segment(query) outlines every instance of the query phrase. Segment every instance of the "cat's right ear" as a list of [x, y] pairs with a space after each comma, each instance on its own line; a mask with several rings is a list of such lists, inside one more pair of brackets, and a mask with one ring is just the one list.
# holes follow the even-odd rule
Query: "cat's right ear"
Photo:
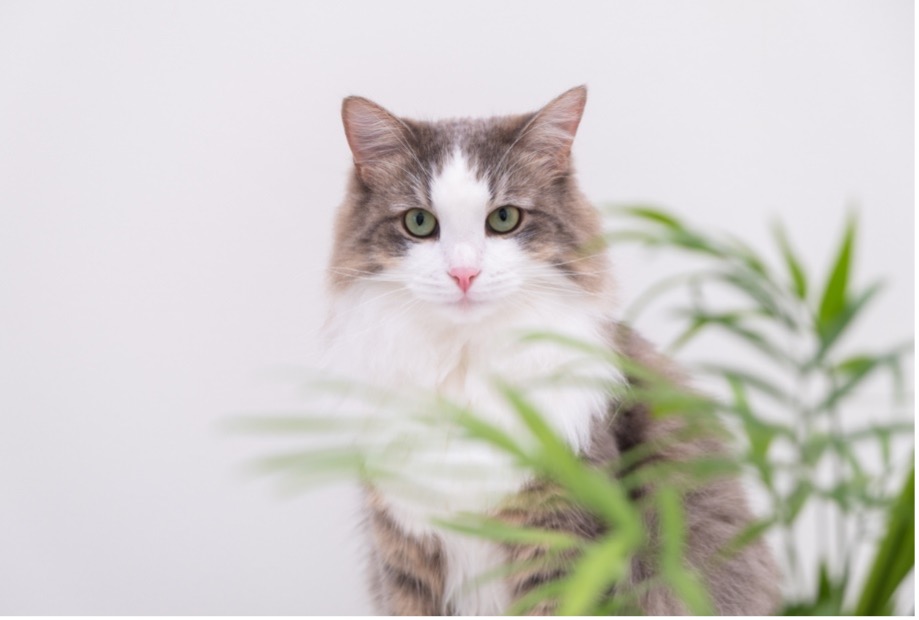
[[366, 183], [371, 184], [389, 172], [395, 171], [406, 152], [410, 130], [402, 121], [372, 101], [361, 97], [352, 96], [344, 99], [342, 106], [342, 118], [346, 136], [358, 174]]

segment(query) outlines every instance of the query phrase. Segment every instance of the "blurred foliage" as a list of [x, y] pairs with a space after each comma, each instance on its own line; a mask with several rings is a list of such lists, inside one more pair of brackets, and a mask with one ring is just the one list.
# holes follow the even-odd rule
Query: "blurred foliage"
[[[637, 381], [624, 397], [645, 404], [655, 416], [679, 416], [682, 424], [673, 442], [701, 434], [728, 433], [736, 453], [685, 462], [630, 468], [645, 456], [642, 445], [623, 455], [614, 472], [603, 471], [578, 458], [547, 424], [522, 389], [501, 383], [500, 390], [516, 412], [526, 433], [512, 434], [456, 404], [436, 399], [437, 416], [417, 416], [417, 425], [451, 424], [467, 438], [493, 446], [539, 478], [552, 482], [566, 497], [599, 518], [605, 526], [602, 536], [593, 541], [560, 532], [518, 527], [477, 515], [461, 515], [438, 524], [465, 534], [503, 542], [542, 545], [550, 561], [574, 562], [559, 580], [539, 587], [515, 603], [510, 613], [523, 613], [548, 598], [558, 613], [579, 615], [635, 613], [640, 592], [662, 584], [678, 595], [692, 614], [710, 614], [714, 609], [700, 578], [683, 562], [684, 524], [682, 493], [714, 476], [744, 475], [768, 498], [766, 510], [722, 552], [730, 554], [766, 533], [779, 541], [786, 584], [786, 615], [890, 614], [894, 595], [914, 565], [913, 462], [895, 458], [894, 443], [911, 441], [914, 425], [902, 369], [912, 351], [912, 340], [868, 351], [844, 352], [845, 340], [882, 288], [880, 281], [856, 285], [853, 264], [858, 225], [850, 216], [828, 271], [821, 278], [806, 268], [782, 226], [773, 227], [778, 266], [738, 238], [697, 229], [665, 211], [642, 205], [613, 209], [607, 242], [615, 247], [634, 243], [697, 266], [649, 286], [626, 313], [632, 323], [655, 304], [677, 299], [671, 310], [681, 329], [668, 351], [679, 358], [682, 348], [712, 332], [732, 340], [749, 354], [691, 363], [681, 359], [693, 374], [723, 385], [723, 394], [713, 396], [690, 392], [616, 354], [552, 334], [532, 334], [531, 340], [549, 340], [618, 366]], [[371, 480], [396, 474], [346, 430], [358, 424], [366, 428], [374, 419], [342, 418], [321, 410], [307, 413], [249, 416], [234, 422], [246, 430], [330, 440], [260, 461], [259, 469], [310, 483], [338, 476]], [[650, 544], [643, 517], [650, 508], [658, 515], [657, 577], [633, 589], [605, 597], [628, 572], [631, 559]], [[844, 424], [842, 412], [862, 387], [885, 372], [892, 380], [891, 401], [875, 403], [866, 421], [854, 427]], [[802, 513], [816, 510], [820, 544], [818, 565], [804, 565], [798, 555]], [[866, 578], [855, 581], [858, 544], [874, 550]], [[629, 497], [629, 489], [653, 481], [654, 491], [636, 502]], [[524, 567], [510, 566], [482, 579], [493, 578]], [[323, 387], [335, 393], [341, 383]]]
[[[632, 242], [692, 261], [700, 267], [651, 286], [628, 312], [633, 320], [653, 302], [677, 290], [679, 302], [673, 311], [685, 326], [669, 349], [674, 354], [704, 333], [716, 331], [750, 353], [741, 357], [756, 362], [748, 368], [737, 362], [706, 361], [690, 364], [694, 372], [725, 383], [729, 396], [720, 403], [720, 412], [734, 421], [740, 443], [747, 447], [740, 461], [770, 497], [770, 509], [752, 529], [757, 533], [778, 529], [782, 535], [786, 576], [793, 585], [816, 583], [816, 592], [790, 590], [786, 613], [796, 615], [857, 613], [863, 615], [890, 613], [893, 593], [913, 566], [913, 461], [894, 463], [892, 445], [896, 438], [909, 440], [913, 433], [912, 412], [897, 406], [913, 398], [904, 391], [903, 368], [914, 347], [912, 340], [869, 351], [845, 352], [842, 344], [882, 289], [881, 280], [858, 286], [852, 275], [858, 221], [850, 215], [827, 273], [821, 279], [810, 274], [781, 224], [772, 227], [779, 264], [778, 268], [737, 237], [715, 235], [690, 226], [669, 213], [646, 206], [630, 206], [614, 210], [620, 226], [607, 237], [611, 244]], [[891, 400], [872, 403], [870, 414], [859, 418], [882, 421], [846, 428], [841, 413], [858, 389], [884, 371], [892, 378]], [[799, 518], [808, 506], [818, 511], [819, 542], [831, 541], [822, 548], [816, 578], [806, 580], [798, 558], [796, 536], [800, 536]], [[868, 522], [887, 517], [887, 535], [863, 585], [851, 583], [857, 543], [866, 542]], [[906, 479], [897, 503], [897, 490], [889, 482]]]

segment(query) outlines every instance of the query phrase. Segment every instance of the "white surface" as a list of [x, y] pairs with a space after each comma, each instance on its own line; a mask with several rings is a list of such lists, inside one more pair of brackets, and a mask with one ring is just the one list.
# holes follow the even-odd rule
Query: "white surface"
[[[639, 199], [663, 203], [692, 218], [764, 242], [770, 215], [794, 222], [792, 233], [810, 264], [823, 270], [847, 204], [861, 205], [863, 230], [858, 277], [888, 275], [891, 285], [857, 338], [866, 346], [893, 342], [913, 333], [913, 4], [901, 1], [635, 2], [265, 3], [0, 3], [0, 497], [0, 613], [361, 613], [369, 610], [361, 582], [352, 493], [340, 487], [281, 503], [267, 484], [249, 482], [238, 469], [262, 444], [220, 433], [215, 424], [228, 412], [294, 402], [294, 391], [266, 377], [272, 367], [310, 362], [312, 336], [322, 316], [322, 269], [330, 247], [330, 226], [350, 160], [339, 119], [341, 97], [365, 94], [398, 114], [434, 117], [518, 112], [538, 107], [570, 86], [588, 82], [591, 96], [575, 149], [584, 188], [595, 201]], [[651, 271], [632, 254], [619, 264], [623, 300], [634, 298]]]

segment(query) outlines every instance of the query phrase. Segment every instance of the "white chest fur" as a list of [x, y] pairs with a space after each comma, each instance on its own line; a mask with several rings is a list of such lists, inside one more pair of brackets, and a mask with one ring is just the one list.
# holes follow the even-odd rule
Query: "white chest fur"
[[[617, 379], [617, 371], [604, 363], [585, 368], [583, 354], [552, 342], [520, 343], [521, 334], [528, 331], [553, 331], [597, 345], [604, 345], [604, 315], [580, 302], [555, 301], [473, 325], [454, 325], [414, 308], [400, 293], [368, 285], [335, 300], [327, 327], [326, 368], [333, 373], [399, 393], [426, 392], [444, 397], [519, 438], [527, 436], [517, 414], [496, 387], [495, 378], [519, 387], [538, 382], [542, 387], [527, 390], [527, 396], [559, 435], [577, 452], [588, 444], [592, 420], [603, 412], [609, 394], [602, 389], [546, 384], [545, 378], [569, 364], [579, 363], [579, 375]], [[505, 609], [510, 597], [499, 581], [479, 582], [478, 578], [501, 564], [501, 551], [491, 544], [456, 534], [432, 524], [432, 519], [448, 519], [462, 512], [486, 513], [502, 499], [520, 489], [528, 477], [507, 455], [486, 444], [461, 437], [453, 426], [413, 422], [401, 406], [370, 404], [373, 414], [386, 420], [382, 430], [376, 427], [371, 437], [371, 452], [380, 456], [379, 465], [395, 475], [376, 484], [398, 524], [409, 534], [437, 536], [443, 544], [447, 566], [446, 593], [450, 605], [460, 614], [501, 614]]]

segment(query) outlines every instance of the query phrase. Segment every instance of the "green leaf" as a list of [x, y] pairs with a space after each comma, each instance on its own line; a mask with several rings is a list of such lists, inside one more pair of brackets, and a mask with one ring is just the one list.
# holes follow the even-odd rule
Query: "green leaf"
[[632, 206], [619, 209], [622, 213], [636, 218], [663, 225], [668, 228], [676, 230], [682, 230], [686, 227], [674, 216], [660, 209], [647, 206]]
[[774, 234], [778, 243], [793, 286], [793, 290], [796, 296], [803, 301], [807, 298], [808, 286], [806, 274], [799, 259], [791, 246], [786, 234], [784, 227], [777, 221], [773, 227]]
[[889, 437], [902, 434], [912, 434], [914, 431], [914, 423], [902, 421], [883, 424], [876, 424], [854, 430], [840, 436], [840, 440], [849, 443], [854, 443], [869, 438]]
[[704, 328], [710, 325], [720, 325], [724, 327], [730, 326], [738, 329], [752, 331], [743, 325], [749, 319], [768, 319], [761, 310], [757, 309], [736, 310], [720, 312], [712, 312], [696, 307], [690, 308], [677, 308], [672, 311], [673, 316], [688, 318], [689, 322], [685, 330], [674, 339], [667, 347], [667, 352], [673, 354], [702, 332]]
[[811, 496], [813, 487], [809, 481], [801, 480], [797, 485], [792, 493], [785, 499], [785, 517], [784, 522], [788, 525], [793, 524], [799, 515], [803, 507]]
[[517, 441], [506, 432], [498, 427], [466, 411], [460, 411], [458, 415], [454, 418], [457, 424], [465, 431], [468, 436], [490, 444], [517, 458], [518, 462], [525, 464], [532, 463], [532, 458]]
[[915, 538], [914, 521], [915, 515], [914, 488], [915, 466], [910, 472], [895, 505], [889, 513], [886, 534], [881, 542], [855, 609], [853, 615], [889, 615], [892, 610], [891, 600], [897, 589], [914, 566], [915, 558], [914, 552]]
[[720, 551], [723, 558], [730, 558], [747, 546], [760, 538], [777, 523], [776, 517], [769, 517], [754, 521], [731, 539]]
[[699, 370], [706, 373], [727, 378], [735, 379], [741, 382], [763, 394], [770, 396], [776, 403], [786, 406], [792, 401], [791, 397], [780, 388], [772, 382], [765, 378], [732, 366], [720, 364], [702, 362], [694, 365]]
[[665, 238], [668, 243], [704, 256], [723, 259], [730, 255], [718, 244], [700, 234], [691, 231], [685, 230], [675, 230], [669, 233]]
[[764, 333], [755, 329], [741, 324], [736, 317], [703, 313], [698, 313], [691, 316], [692, 321], [700, 323], [702, 327], [714, 326], [722, 329], [739, 339], [774, 361], [785, 367], [798, 368], [798, 363], [773, 343], [773, 339], [768, 338]]
[[799, 326], [795, 319], [782, 304], [781, 289], [768, 279], [758, 274], [754, 274], [738, 271], [729, 271], [716, 275], [716, 279], [732, 287], [752, 300], [759, 306], [762, 315], [775, 319], [788, 328], [797, 329]]
[[507, 611], [507, 615], [514, 616], [528, 614], [539, 604], [550, 599], [556, 599], [566, 588], [566, 581], [562, 580], [553, 580], [542, 584], [528, 592], [513, 603]]
[[687, 567], [684, 560], [686, 531], [682, 500], [678, 492], [673, 487], [662, 487], [657, 492], [661, 538], [661, 569], [664, 579], [693, 615], [712, 615], [713, 607], [707, 591], [698, 575]]
[[685, 284], [691, 284], [704, 280], [706, 276], [712, 273], [708, 271], [694, 271], [685, 273], [680, 273], [663, 279], [653, 284], [639, 294], [633, 302], [628, 306], [623, 315], [626, 322], [633, 323], [645, 308], [653, 301], [662, 295], [678, 289]]
[[334, 448], [316, 448], [279, 454], [251, 461], [248, 465], [248, 472], [259, 475], [275, 474], [281, 476], [282, 488], [289, 493], [341, 480], [364, 480], [370, 477], [378, 479], [388, 476], [386, 472], [367, 463], [364, 454], [358, 449], [350, 447], [336, 447]]
[[873, 374], [877, 370], [885, 366], [895, 365], [900, 357], [908, 350], [903, 347], [898, 347], [887, 353], [872, 356], [864, 354], [848, 359], [840, 365], [842, 383], [834, 384], [829, 392], [816, 408], [817, 411], [829, 411], [841, 400], [853, 391]]
[[748, 460], [757, 470], [763, 482], [767, 487], [771, 488], [773, 483], [773, 471], [768, 458], [768, 454], [774, 440], [784, 429], [765, 422], [756, 417], [749, 405], [744, 385], [740, 380], [732, 377], [727, 378], [734, 400], [731, 411], [738, 414], [742, 422], [749, 444]]
[[728, 236], [727, 239], [736, 258], [743, 265], [765, 280], [769, 278], [769, 271], [765, 263], [756, 253], [751, 247], [742, 240], [733, 236]]
[[499, 387], [539, 444], [541, 451], [537, 463], [542, 472], [570, 491], [573, 497], [585, 507], [595, 512], [612, 525], [617, 527], [622, 537], [629, 539], [633, 548], [637, 548], [644, 537], [640, 518], [621, 485], [613, 482], [606, 474], [587, 465], [573, 453], [565, 442], [550, 428], [541, 415], [517, 390], [505, 385]]
[[631, 230], [617, 230], [603, 235], [603, 242], [612, 245], [622, 242], [636, 242], [651, 247], [663, 245], [663, 241], [657, 236], [651, 233], [645, 231]]
[[266, 473], [275, 473], [285, 471], [300, 473], [335, 471], [352, 472], [360, 471], [365, 465], [365, 458], [361, 451], [355, 448], [341, 448], [311, 449], [289, 452], [262, 458], [255, 461], [252, 466], [256, 471]]
[[433, 520], [436, 524], [454, 531], [489, 540], [520, 545], [538, 545], [550, 549], [569, 549], [581, 546], [585, 541], [568, 533], [531, 527], [512, 525], [499, 520], [481, 517], [474, 515], [466, 515], [452, 520]]
[[882, 281], [876, 281], [851, 300], [845, 301], [843, 309], [834, 317], [826, 323], [818, 325], [818, 333], [820, 344], [817, 352], [808, 367], [813, 367], [822, 362], [831, 348], [841, 337], [845, 331], [861, 313], [865, 308], [883, 288], [884, 284]]
[[846, 306], [849, 278], [856, 227], [856, 221], [854, 216], [849, 216], [837, 256], [825, 285], [817, 314], [818, 330], [824, 339], [828, 333], [831, 325], [842, 313]]
[[711, 456], [675, 461], [661, 460], [645, 464], [622, 476], [622, 482], [632, 488], [639, 488], [645, 485], [658, 485], [667, 484], [678, 487], [685, 491], [703, 486], [714, 478], [722, 478], [739, 474], [741, 470], [736, 458]]
[[668, 355], [673, 355], [685, 346], [703, 331], [707, 324], [704, 320], [697, 319], [693, 319], [681, 333], [665, 348]]
[[264, 434], [309, 434], [331, 433], [345, 431], [367, 430], [375, 426], [384, 427], [384, 422], [367, 417], [323, 414], [273, 414], [271, 415], [251, 415], [231, 417], [223, 421], [223, 426], [229, 431]]
[[843, 598], [845, 593], [844, 582], [838, 582], [831, 577], [829, 570], [825, 562], [821, 562], [819, 570], [817, 600], [818, 604], [822, 605], [824, 610], [828, 610], [826, 615], [840, 615]]
[[614, 533], [589, 547], [573, 569], [561, 597], [558, 611], [558, 615], [585, 615], [599, 602], [604, 594], [616, 581], [624, 576], [629, 565], [629, 546], [618, 533]]

